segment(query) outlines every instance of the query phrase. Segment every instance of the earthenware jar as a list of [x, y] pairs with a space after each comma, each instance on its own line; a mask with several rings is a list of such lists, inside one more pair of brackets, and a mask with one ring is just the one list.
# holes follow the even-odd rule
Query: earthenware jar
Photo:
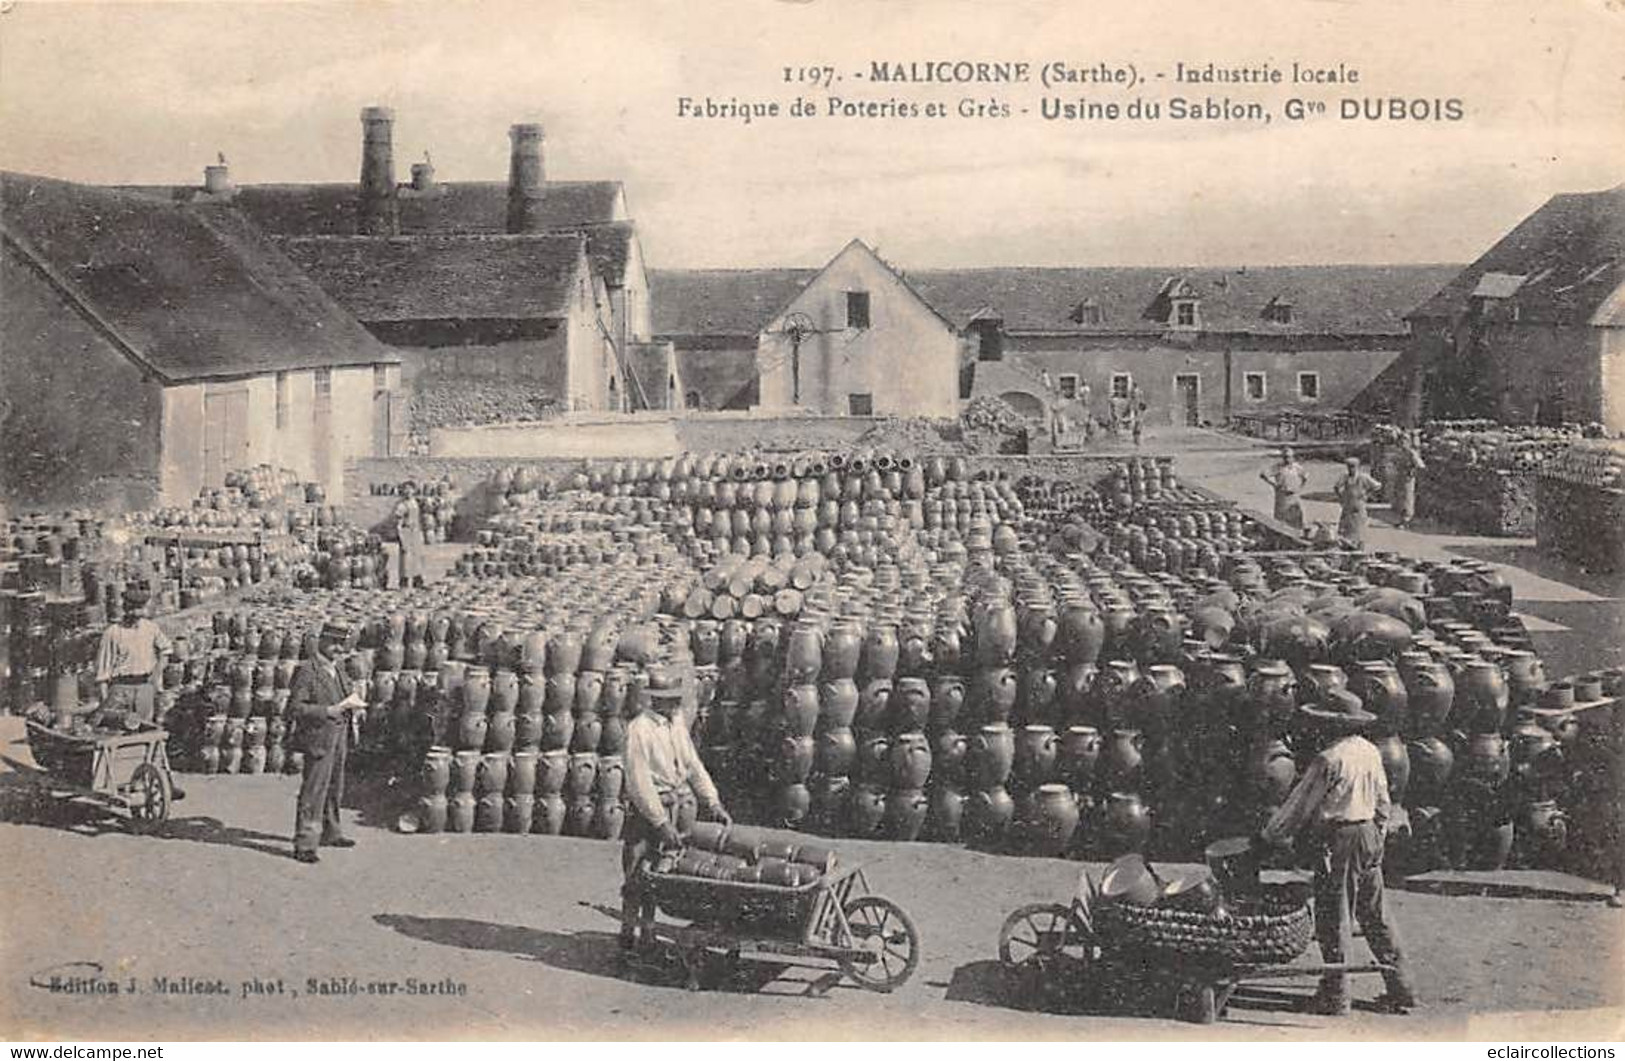
[[1100, 775], [1103, 783], [1113, 788], [1128, 791], [1135, 791], [1140, 783], [1144, 763], [1143, 756], [1144, 739], [1142, 733], [1137, 729], [1118, 728], [1112, 730], [1103, 748], [1100, 763]]
[[1410, 770], [1408, 798], [1414, 806], [1440, 806], [1445, 798], [1454, 763], [1454, 756], [1448, 744], [1436, 734], [1408, 740], [1406, 747]]
[[1388, 733], [1373, 738], [1383, 764], [1388, 783], [1390, 799], [1397, 804], [1403, 804], [1409, 784], [1411, 769], [1407, 748], [1403, 739], [1396, 733]]
[[1064, 855], [1078, 826], [1080, 813], [1078, 802], [1072, 791], [1065, 784], [1047, 783], [1038, 787], [1035, 803], [1035, 826], [1033, 834], [1038, 853], [1053, 856]]
[[969, 758], [979, 786], [984, 789], [1002, 786], [1009, 778], [1015, 755], [1015, 735], [1006, 723], [991, 723], [982, 726], [970, 739]]
[[1113, 791], [1106, 797], [1102, 812], [1102, 837], [1107, 853], [1112, 856], [1143, 851], [1150, 836], [1152, 821], [1151, 811], [1135, 792]]
[[953, 786], [944, 784], [935, 786], [930, 795], [931, 806], [927, 824], [930, 837], [941, 842], [956, 843], [961, 839], [963, 821], [967, 800], [966, 793]]
[[877, 836], [886, 815], [887, 791], [882, 785], [863, 783], [853, 788], [848, 807], [847, 829], [848, 835], [861, 838]]
[[851, 678], [843, 678], [824, 682], [818, 686], [819, 720], [822, 725], [831, 728], [846, 728], [852, 725], [857, 714], [860, 698], [858, 687]]

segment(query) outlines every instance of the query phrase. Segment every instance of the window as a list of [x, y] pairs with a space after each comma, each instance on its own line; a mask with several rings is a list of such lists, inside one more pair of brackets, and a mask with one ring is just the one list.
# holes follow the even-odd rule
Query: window
[[1057, 384], [1060, 395], [1063, 399], [1072, 400], [1077, 397], [1078, 391], [1079, 377], [1075, 374], [1060, 374], [1057, 379]]
[[1270, 322], [1281, 324], [1291, 324], [1293, 317], [1293, 308], [1291, 303], [1278, 300], [1273, 300], [1264, 307], [1263, 317]]
[[849, 398], [849, 414], [856, 416], [873, 416], [873, 393], [850, 393]]
[[283, 430], [288, 427], [289, 411], [288, 373], [279, 371], [275, 376], [275, 425], [278, 430]]
[[1320, 380], [1318, 372], [1298, 372], [1297, 377], [1297, 384], [1299, 397], [1304, 400], [1315, 401], [1320, 398]]
[[1129, 398], [1132, 382], [1131, 373], [1113, 373], [1111, 380], [1111, 394], [1113, 398]]
[[332, 369], [322, 368], [315, 371], [314, 380], [315, 395], [320, 399], [330, 398], [332, 385]]
[[1196, 327], [1196, 306], [1194, 302], [1182, 301], [1175, 304], [1175, 316], [1176, 324], [1180, 327]]
[[871, 326], [869, 293], [865, 291], [851, 291], [846, 293], [846, 307], [847, 327], [855, 329], [865, 329]]
[[1266, 399], [1266, 375], [1262, 372], [1245, 372], [1243, 376], [1243, 391], [1247, 401], [1260, 402]]
[[1079, 325], [1092, 326], [1098, 326], [1104, 324], [1104, 312], [1102, 307], [1092, 299], [1086, 299], [1078, 304], [1071, 315], [1071, 319]]

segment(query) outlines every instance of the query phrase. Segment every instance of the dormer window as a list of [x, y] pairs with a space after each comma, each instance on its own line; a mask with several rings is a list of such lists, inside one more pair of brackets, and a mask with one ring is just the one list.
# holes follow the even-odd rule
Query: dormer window
[[1185, 328], [1195, 328], [1197, 324], [1197, 303], [1193, 300], [1188, 301], [1175, 301], [1174, 306], [1174, 323], [1176, 327]]
[[1293, 320], [1293, 307], [1291, 303], [1279, 298], [1274, 298], [1264, 307], [1262, 315], [1265, 320], [1277, 324], [1291, 324]]
[[1105, 323], [1104, 310], [1094, 299], [1090, 298], [1082, 301], [1075, 306], [1069, 318], [1075, 323], [1084, 326], [1099, 326]]

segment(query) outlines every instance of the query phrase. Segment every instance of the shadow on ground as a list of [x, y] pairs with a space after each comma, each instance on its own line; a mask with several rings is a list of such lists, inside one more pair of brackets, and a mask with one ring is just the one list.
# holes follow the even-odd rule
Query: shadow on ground
[[1387, 886], [1394, 890], [1437, 896], [1470, 896], [1503, 899], [1521, 899], [1581, 903], [1607, 903], [1611, 897], [1606, 893], [1568, 890], [1502, 881], [1488, 881], [1453, 879], [1399, 878], [1390, 880]]
[[1542, 552], [1527, 542], [1452, 544], [1445, 546], [1447, 551], [1470, 558], [1518, 568], [1540, 577], [1604, 597], [1625, 596], [1625, 576], [1590, 572]]
[[[600, 931], [562, 932], [461, 918], [425, 917], [396, 914], [377, 914], [373, 919], [376, 923], [415, 940], [466, 949], [505, 953], [524, 960], [533, 960], [557, 969], [654, 986], [685, 988], [688, 978], [680, 962], [669, 951], [632, 962], [623, 956], [616, 933]], [[706, 988], [739, 993], [755, 993], [782, 977], [788, 967], [781, 964], [742, 960], [732, 971], [720, 966], [708, 970]]]

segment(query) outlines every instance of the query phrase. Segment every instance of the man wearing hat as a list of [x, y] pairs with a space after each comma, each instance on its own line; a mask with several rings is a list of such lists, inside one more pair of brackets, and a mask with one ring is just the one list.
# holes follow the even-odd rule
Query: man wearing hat
[[1272, 487], [1274, 495], [1273, 515], [1276, 520], [1299, 530], [1303, 530], [1304, 522], [1301, 495], [1307, 481], [1303, 466], [1297, 462], [1292, 447], [1282, 446], [1279, 452], [1279, 462], [1275, 467], [1260, 473], [1260, 478]]
[[153, 721], [156, 708], [156, 694], [165, 658], [172, 649], [171, 642], [158, 625], [144, 614], [151, 596], [144, 587], [132, 587], [124, 593], [122, 622], [108, 626], [101, 635], [96, 660], [96, 677], [100, 705], [97, 723], [122, 725]]
[[330, 621], [322, 626], [313, 654], [299, 664], [290, 683], [289, 706], [295, 720], [291, 747], [303, 753], [303, 773], [297, 801], [293, 856], [300, 862], [317, 863], [317, 846], [352, 847], [355, 842], [343, 836], [340, 811], [348, 744], [356, 719], [353, 713], [366, 703], [337, 662], [339, 656], [349, 645], [351, 630], [345, 623]]
[[[1385, 966], [1386, 995], [1379, 1001], [1392, 1010], [1403, 1011], [1416, 1005], [1395, 929], [1384, 908], [1382, 867], [1386, 824], [1390, 814], [1388, 781], [1377, 747], [1363, 735], [1378, 719], [1364, 709], [1358, 697], [1343, 690], [1332, 690], [1320, 704], [1299, 707], [1300, 720], [1320, 748], [1282, 806], [1270, 818], [1258, 838], [1264, 846], [1288, 846], [1301, 832], [1315, 847], [1314, 909], [1317, 937], [1326, 964], [1344, 964], [1352, 942], [1351, 915], [1360, 926], [1373, 956]], [[1346, 973], [1325, 973], [1312, 1003], [1315, 1012], [1333, 1015], [1348, 1014], [1351, 1004]]]
[[639, 872], [660, 847], [678, 847], [682, 840], [674, 814], [680, 796], [691, 792], [701, 807], [713, 818], [729, 825], [732, 819], [722, 805], [716, 788], [693, 743], [682, 707], [686, 686], [681, 681], [647, 689], [648, 705], [628, 724], [624, 756], [626, 785], [630, 806], [623, 833], [623, 906], [620, 944], [629, 951], [636, 943], [636, 928], [644, 899], [637, 885]]

